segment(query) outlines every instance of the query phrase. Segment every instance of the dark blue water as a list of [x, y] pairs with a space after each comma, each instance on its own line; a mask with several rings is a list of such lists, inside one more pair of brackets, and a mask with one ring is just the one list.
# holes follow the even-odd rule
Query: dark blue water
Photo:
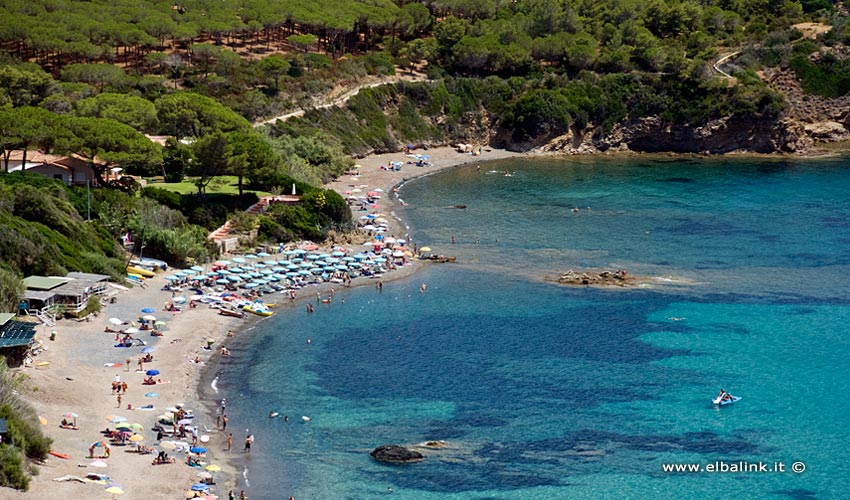
[[[340, 499], [345, 498], [469, 499], [654, 498], [842, 498], [847, 471], [849, 350], [850, 176], [843, 160], [798, 161], [700, 160], [521, 160], [466, 166], [408, 183], [401, 190], [414, 241], [458, 258], [458, 264], [431, 265], [413, 277], [375, 287], [338, 291], [332, 305], [317, 304], [312, 316], [302, 306], [282, 310], [256, 328], [224, 368], [220, 383], [238, 443], [245, 428], [257, 436], [253, 454], [235, 459], [247, 466], [250, 498]], [[642, 287], [612, 290], [564, 287], [544, 281], [559, 271], [590, 268], [622, 269], [645, 278]], [[382, 443], [414, 444], [445, 439], [448, 448], [428, 452], [425, 462], [403, 467], [375, 464], [367, 453]], [[786, 473], [667, 473], [664, 463], [712, 464], [717, 461], [782, 463]], [[709, 402], [721, 386], [745, 398], [731, 407], [716, 408]], [[789, 471], [795, 460], [807, 464], [802, 474]], [[272, 408], [291, 418], [268, 420]]]

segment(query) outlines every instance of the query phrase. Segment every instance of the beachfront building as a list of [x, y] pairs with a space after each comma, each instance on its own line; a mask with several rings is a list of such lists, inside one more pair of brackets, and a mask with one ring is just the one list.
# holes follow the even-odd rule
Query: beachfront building
[[36, 331], [36, 325], [32, 323], [27, 323], [14, 320], [15, 316], [13, 313], [0, 313], [0, 356], [5, 356], [7, 365], [11, 367], [20, 366], [24, 362], [31, 343]]
[[36, 173], [49, 178], [59, 180], [68, 185], [77, 185], [96, 184], [94, 173], [89, 162], [83, 159], [73, 156], [62, 156], [42, 153], [38, 151], [27, 151], [26, 160], [26, 165], [23, 165], [23, 154], [20, 150], [11, 153], [8, 164], [9, 172], [20, 171], [22, 168], [28, 172]]
[[50, 324], [59, 315], [78, 317], [85, 308], [90, 298], [95, 297], [99, 298], [107, 294], [109, 277], [105, 275], [75, 272], [71, 272], [65, 277], [55, 277], [31, 276], [24, 279], [26, 290], [21, 298], [19, 309], [20, 313], [36, 316], [46, 324]]

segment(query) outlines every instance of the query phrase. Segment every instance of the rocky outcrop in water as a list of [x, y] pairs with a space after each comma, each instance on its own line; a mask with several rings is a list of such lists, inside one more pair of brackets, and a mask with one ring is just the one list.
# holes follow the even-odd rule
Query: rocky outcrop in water
[[387, 463], [402, 464], [418, 462], [424, 460], [424, 455], [418, 452], [399, 445], [381, 445], [369, 453], [374, 460]]
[[571, 270], [560, 274], [555, 281], [562, 284], [571, 285], [602, 286], [634, 286], [636, 283], [636, 279], [623, 270], [594, 272], [585, 272]]

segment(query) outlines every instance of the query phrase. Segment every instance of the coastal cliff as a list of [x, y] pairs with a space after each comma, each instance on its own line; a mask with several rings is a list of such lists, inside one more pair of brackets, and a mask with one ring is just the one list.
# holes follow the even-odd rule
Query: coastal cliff
[[[786, 108], [779, 116], [756, 119], [728, 116], [710, 121], [702, 126], [676, 126], [655, 116], [615, 124], [608, 133], [592, 128], [580, 131], [574, 129], [538, 147], [538, 151], [568, 154], [588, 154], [613, 151], [719, 154], [735, 152], [809, 154], [817, 151], [826, 144], [850, 140], [850, 94], [832, 98], [807, 94], [793, 72], [788, 69], [774, 69], [762, 74], [762, 79], [770, 89], [782, 95]], [[850, 58], [850, 48], [841, 52], [834, 49], [826, 53], [838, 53], [843, 58]], [[813, 62], [823, 58], [822, 51], [808, 56]]]
[[618, 124], [607, 134], [598, 134], [592, 129], [579, 133], [572, 131], [556, 138], [539, 148], [540, 152], [555, 152], [565, 154], [588, 154], [620, 151], [644, 152], [655, 153], [663, 152], [682, 153], [720, 154], [735, 152], [768, 153], [808, 153], [819, 143], [840, 140], [848, 137], [847, 129], [836, 123], [837, 127], [822, 123], [807, 124], [791, 119], [753, 121], [747, 120], [737, 121], [731, 117], [714, 120], [700, 127], [678, 126], [663, 122], [659, 117], [648, 117], [637, 121]]

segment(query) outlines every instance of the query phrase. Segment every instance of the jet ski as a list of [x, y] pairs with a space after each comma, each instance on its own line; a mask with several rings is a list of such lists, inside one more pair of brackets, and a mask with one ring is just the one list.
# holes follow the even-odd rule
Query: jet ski
[[718, 396], [712, 400], [713, 404], [717, 405], [722, 406], [728, 405], [736, 402], [742, 399], [741, 397], [732, 395], [727, 393], [729, 397], [724, 400], [724, 396]]

